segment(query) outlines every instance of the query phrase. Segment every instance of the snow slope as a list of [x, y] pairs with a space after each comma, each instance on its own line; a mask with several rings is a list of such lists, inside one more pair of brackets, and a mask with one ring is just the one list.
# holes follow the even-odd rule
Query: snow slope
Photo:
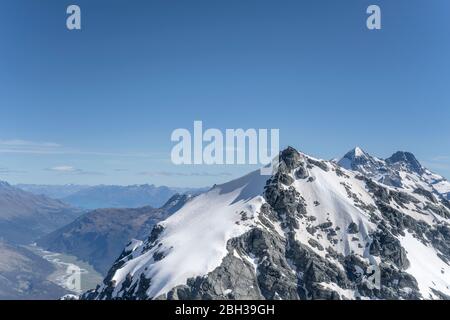
[[437, 255], [436, 250], [432, 247], [424, 244], [414, 237], [411, 233], [407, 233], [401, 239], [402, 246], [406, 249], [408, 258], [411, 263], [411, 265], [406, 271], [414, 276], [418, 283], [419, 288], [425, 298], [435, 299], [439, 298], [433, 290], [438, 290], [443, 293], [450, 296], [450, 265], [441, 260]]
[[[164, 229], [160, 239], [161, 245], [145, 252], [145, 244], [135, 249], [132, 259], [116, 272], [112, 280], [116, 283], [116, 289], [115, 294], [119, 294], [120, 284], [125, 280], [128, 273], [137, 280], [143, 272], [147, 278], [152, 278], [152, 285], [146, 293], [150, 296], [155, 297], [168, 292], [173, 287], [185, 283], [188, 278], [206, 274], [219, 266], [226, 253], [226, 245], [228, 240], [238, 236], [247, 231], [251, 224], [236, 224], [240, 219], [243, 211], [249, 217], [255, 216], [264, 200], [262, 194], [266, 179], [259, 175], [259, 171], [255, 171], [247, 176], [213, 188], [209, 192], [202, 194], [190, 201], [176, 213], [160, 224]], [[164, 259], [155, 262], [154, 253], [164, 254]]]

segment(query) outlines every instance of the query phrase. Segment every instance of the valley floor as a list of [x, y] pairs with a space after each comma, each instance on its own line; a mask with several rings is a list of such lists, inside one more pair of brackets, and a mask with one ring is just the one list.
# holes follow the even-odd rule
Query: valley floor
[[[51, 282], [75, 294], [79, 294], [87, 290], [95, 288], [97, 284], [101, 283], [103, 276], [95, 270], [92, 266], [85, 262], [80, 260], [73, 256], [61, 253], [47, 251], [35, 245], [31, 245], [26, 247], [35, 254], [41, 257], [53, 265], [56, 270], [50, 274], [47, 279]], [[77, 273], [79, 274], [79, 278], [77, 278]]]

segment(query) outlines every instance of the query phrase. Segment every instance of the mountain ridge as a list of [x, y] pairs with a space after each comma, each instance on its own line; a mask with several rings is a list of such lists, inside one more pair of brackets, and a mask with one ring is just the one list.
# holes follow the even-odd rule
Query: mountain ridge
[[257, 171], [214, 188], [191, 201], [167, 219], [156, 225], [145, 241], [134, 242], [127, 246], [111, 268], [102, 284], [94, 290], [84, 293], [82, 299], [444, 299], [450, 297], [450, 226], [450, 205], [448, 201], [423, 188], [414, 188], [415, 182], [424, 187], [425, 181], [414, 181], [404, 187], [394, 187], [375, 180], [371, 172], [362, 173], [356, 170], [348, 170], [333, 162], [316, 159], [289, 147], [280, 153], [280, 162], [274, 175], [262, 178]]
[[423, 167], [416, 158], [413, 153], [405, 151], [399, 151], [395, 152], [389, 157], [383, 160], [372, 156], [358, 147], [355, 147], [343, 156], [337, 163], [344, 168], [357, 171], [370, 177], [381, 183], [391, 186], [401, 188], [410, 185], [415, 188], [419, 187], [450, 200], [450, 183], [443, 177]]
[[10, 242], [17, 244], [27, 244], [46, 233], [50, 232], [72, 221], [77, 217], [82, 214], [82, 210], [73, 207], [59, 200], [52, 199], [42, 195], [35, 195], [15, 187], [6, 182], [0, 183], [0, 237]]
[[151, 206], [157, 208], [163, 205], [169, 198], [178, 193], [183, 193], [196, 194], [207, 190], [207, 188], [182, 188], [162, 186], [156, 186], [152, 184], [140, 184], [121, 186], [123, 185], [96, 185], [92, 186], [80, 185], [66, 185], [62, 186], [52, 185], [30, 185], [22, 184], [16, 186], [37, 195], [42, 194], [53, 197], [71, 205], [77, 207], [90, 210], [102, 208], [137, 208], [147, 206]]

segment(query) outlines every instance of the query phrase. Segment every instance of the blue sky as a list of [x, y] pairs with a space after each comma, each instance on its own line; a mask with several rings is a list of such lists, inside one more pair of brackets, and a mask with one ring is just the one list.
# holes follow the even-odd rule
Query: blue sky
[[[170, 163], [171, 133], [175, 128], [192, 128], [194, 120], [202, 120], [206, 128], [280, 128], [281, 146], [290, 145], [315, 156], [327, 159], [340, 156], [357, 144], [378, 157], [386, 157], [398, 150], [412, 151], [424, 165], [450, 178], [450, 40], [450, 2], [445, 0], [405, 0], [391, 1], [371, 0], [321, 1], [229, 0], [115, 1], [3, 0], [0, 15], [0, 179], [15, 183], [47, 183], [120, 184], [151, 183], [175, 186], [202, 186], [224, 181], [247, 172], [248, 166], [175, 166]], [[68, 31], [65, 26], [66, 7], [77, 3], [82, 9], [82, 31]], [[366, 27], [366, 7], [377, 3], [382, 9], [382, 31], [369, 31]]]

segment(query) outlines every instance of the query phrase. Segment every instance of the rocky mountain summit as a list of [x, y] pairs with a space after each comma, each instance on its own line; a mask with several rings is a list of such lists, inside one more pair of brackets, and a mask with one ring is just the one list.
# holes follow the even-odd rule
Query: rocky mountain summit
[[262, 176], [256, 171], [233, 181], [220, 185], [188, 201], [170, 217], [156, 225], [146, 240], [129, 243], [109, 271], [102, 284], [95, 289], [82, 295], [84, 299], [450, 299], [450, 204], [435, 187], [437, 176], [421, 166], [412, 154], [398, 153], [385, 160], [373, 158], [359, 148], [348, 154], [337, 163], [314, 158], [289, 147], [280, 153], [280, 160], [276, 173], [270, 177]]
[[422, 166], [412, 153], [401, 151], [396, 152], [390, 157], [384, 160], [372, 156], [357, 146], [338, 161], [338, 165], [350, 170], [358, 171], [366, 176], [389, 186], [404, 188], [411, 190], [418, 189], [425, 189], [433, 193], [438, 197], [443, 197], [450, 200], [450, 183], [443, 177], [430, 171]]

